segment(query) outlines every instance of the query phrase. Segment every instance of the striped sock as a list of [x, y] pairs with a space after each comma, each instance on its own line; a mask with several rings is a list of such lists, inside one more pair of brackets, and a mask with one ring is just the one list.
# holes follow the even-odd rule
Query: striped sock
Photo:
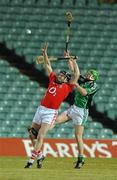
[[39, 153], [37, 151], [33, 150], [31, 154], [31, 157], [29, 161], [30, 163], [34, 163], [34, 161], [37, 157]]
[[40, 150], [40, 152], [38, 154], [37, 160], [38, 159], [42, 158], [43, 154]]

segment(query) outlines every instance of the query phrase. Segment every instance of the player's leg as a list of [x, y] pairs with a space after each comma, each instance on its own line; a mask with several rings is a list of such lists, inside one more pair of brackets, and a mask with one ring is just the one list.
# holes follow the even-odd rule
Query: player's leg
[[81, 168], [84, 164], [84, 159], [83, 155], [84, 153], [84, 149], [83, 138], [84, 126], [79, 125], [75, 125], [75, 136], [77, 144], [79, 155], [78, 153], [78, 158], [75, 168]]
[[39, 155], [37, 159], [37, 168], [41, 168], [42, 166], [42, 162], [45, 158], [42, 152], [41, 151], [41, 150], [45, 136], [50, 128], [50, 124], [44, 123], [42, 123], [41, 127], [38, 134], [37, 139], [35, 146], [35, 148], [34, 148], [36, 152], [38, 152]]
[[44, 138], [50, 127], [50, 124], [42, 123], [37, 137], [37, 142], [35, 144], [35, 149], [36, 151], [40, 151], [43, 144], [43, 142]]
[[71, 120], [67, 113], [67, 111], [62, 112], [60, 115], [58, 115], [54, 123], [52, 125], [51, 123], [50, 130], [54, 128], [56, 125], [64, 123], [70, 120]]
[[[33, 145], [34, 148], [36, 142], [39, 130], [41, 126], [42, 125], [35, 124], [37, 123], [32, 123], [32, 125], [29, 131], [29, 136]], [[42, 152], [40, 152], [37, 156], [37, 161], [40, 161], [36, 164], [41, 164], [39, 163], [41, 160], [41, 163], [44, 159], [45, 158]], [[38, 165], [38, 168], [41, 168], [41, 165]]]
[[77, 144], [78, 150], [79, 153], [77, 162], [75, 168], [79, 168], [83, 166], [82, 165], [84, 164], [84, 159], [83, 155], [84, 151], [83, 138], [84, 126], [87, 120], [88, 114], [88, 110], [86, 109], [85, 111], [84, 108], [80, 108], [74, 105], [72, 107], [71, 105], [70, 111], [69, 113], [71, 118], [73, 121], [73, 122], [75, 129], [75, 136]]
[[53, 125], [57, 117], [58, 113], [58, 111], [51, 109], [46, 108], [42, 108], [43, 110], [43, 115], [41, 127], [38, 134], [37, 139], [37, 141], [35, 145], [35, 150], [38, 151], [39, 155], [37, 159], [37, 168], [41, 168], [42, 166], [42, 161], [43, 161], [45, 157], [44, 156], [41, 152], [41, 148], [43, 144], [44, 139], [46, 134], [52, 125], [52, 123]]
[[33, 119], [31, 127], [28, 128], [29, 136], [34, 147], [35, 144], [35, 141], [37, 137], [39, 129], [40, 129], [41, 123], [41, 108], [40, 105], [37, 109]]
[[[33, 146], [34, 148], [35, 144], [38, 134], [38, 132], [41, 126], [41, 107], [40, 106], [38, 107], [33, 119], [31, 127], [28, 128], [29, 136], [31, 140]], [[33, 160], [30, 160], [25, 167], [26, 168], [31, 168], [33, 164]], [[37, 154], [38, 156], [40, 155], [38, 154]]]
[[58, 116], [55, 122], [55, 125], [58, 124], [64, 123], [70, 120], [70, 118], [67, 114], [66, 111], [64, 112], [59, 115]]
[[40, 125], [33, 122], [32, 123], [31, 127], [28, 128], [29, 136], [30, 139], [34, 148], [35, 145], [35, 141], [37, 138], [38, 132], [40, 128]]
[[38, 168], [41, 168], [42, 164], [42, 162], [44, 159], [45, 158], [41, 152], [41, 149], [43, 144], [44, 138], [50, 127], [50, 124], [42, 123], [40, 129], [38, 133], [37, 140], [35, 143], [34, 150], [32, 152], [31, 157], [27, 163], [28, 164], [24, 167], [27, 168], [31, 168], [33, 164], [35, 159], [39, 156], [41, 157], [37, 160], [38, 162]]
[[[46, 134], [50, 128], [51, 125], [55, 120], [57, 116], [58, 112], [55, 110], [46, 108], [42, 106], [40, 108], [39, 114], [41, 114], [41, 126], [38, 133], [37, 140], [35, 144], [34, 149], [32, 152], [32, 154], [30, 160], [28, 161], [26, 166], [24, 167], [26, 168], [30, 168], [33, 164], [35, 159], [37, 158], [37, 167], [40, 168], [40, 167], [42, 164], [42, 160], [44, 159], [43, 153], [42, 155], [41, 150], [43, 143], [44, 138]], [[40, 162], [41, 164], [40, 166], [40, 164]]]

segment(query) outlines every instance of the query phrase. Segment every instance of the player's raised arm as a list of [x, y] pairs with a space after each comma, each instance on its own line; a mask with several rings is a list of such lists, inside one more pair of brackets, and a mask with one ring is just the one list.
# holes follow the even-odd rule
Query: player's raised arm
[[79, 85], [80, 84], [76, 83], [76, 87], [78, 91], [82, 96], [86, 96], [87, 94], [87, 90]]
[[80, 71], [77, 63], [75, 59], [70, 58], [68, 63], [69, 65], [69, 67], [73, 74], [72, 75], [72, 79], [71, 77], [70, 84], [78, 83], [77, 82], [80, 75]]
[[47, 71], [47, 72], [49, 76], [52, 71], [52, 69], [50, 61], [48, 57], [47, 52], [48, 45], [49, 44], [45, 43], [42, 49], [43, 58], [44, 58], [45, 67]]

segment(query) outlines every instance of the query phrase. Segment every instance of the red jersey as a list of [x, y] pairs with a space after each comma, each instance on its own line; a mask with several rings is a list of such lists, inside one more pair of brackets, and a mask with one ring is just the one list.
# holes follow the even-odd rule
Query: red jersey
[[41, 101], [41, 105], [51, 109], [58, 109], [63, 101], [73, 89], [74, 85], [73, 84], [69, 84], [65, 83], [59, 84], [55, 82], [56, 76], [54, 72], [52, 72], [49, 77], [49, 85], [44, 97]]

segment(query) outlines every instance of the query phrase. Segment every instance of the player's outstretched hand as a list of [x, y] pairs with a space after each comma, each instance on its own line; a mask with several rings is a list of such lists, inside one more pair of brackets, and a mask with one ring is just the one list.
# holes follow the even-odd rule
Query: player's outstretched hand
[[43, 63], [43, 56], [38, 56], [36, 59], [36, 64], [40, 64]]
[[43, 54], [47, 53], [48, 43], [46, 42], [42, 48], [42, 52]]
[[70, 59], [68, 61], [68, 65], [71, 71], [74, 71], [74, 67], [76, 62], [77, 61], [75, 60], [79, 58], [74, 59], [76, 58], [72, 57], [74, 56], [70, 56]]
[[69, 58], [70, 56], [70, 52], [68, 51], [64, 51], [64, 57]]
[[74, 71], [73, 59], [69, 59], [68, 62], [69, 69], [72, 71]]

